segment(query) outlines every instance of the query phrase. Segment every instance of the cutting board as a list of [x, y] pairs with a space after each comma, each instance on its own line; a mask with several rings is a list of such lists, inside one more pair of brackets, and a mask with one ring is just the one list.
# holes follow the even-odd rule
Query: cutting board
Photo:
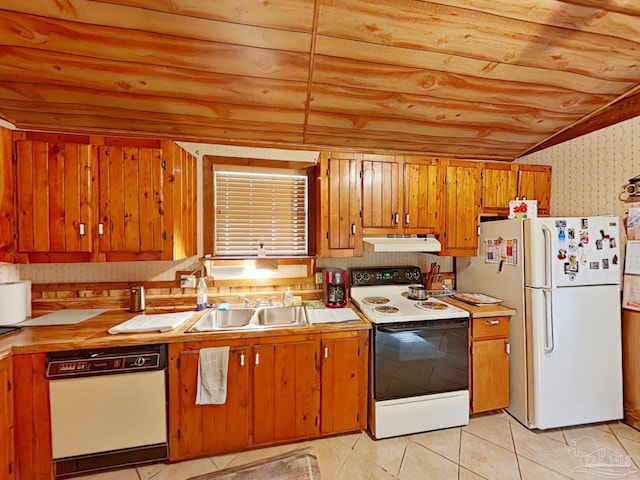
[[109, 310], [107, 309], [65, 309], [24, 321], [16, 325], [19, 326], [41, 326], [68, 325], [77, 324], [106, 312]]

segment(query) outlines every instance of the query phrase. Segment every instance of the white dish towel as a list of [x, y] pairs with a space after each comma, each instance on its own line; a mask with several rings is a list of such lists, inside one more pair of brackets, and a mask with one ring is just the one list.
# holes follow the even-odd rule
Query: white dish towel
[[228, 364], [230, 347], [226, 347], [204, 348], [200, 350], [199, 356], [196, 403], [197, 405], [216, 404], [223, 404], [226, 402], [227, 388], [227, 380]]

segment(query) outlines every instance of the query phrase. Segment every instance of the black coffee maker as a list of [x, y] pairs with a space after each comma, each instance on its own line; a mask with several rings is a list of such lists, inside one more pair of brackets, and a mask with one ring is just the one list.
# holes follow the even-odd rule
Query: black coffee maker
[[348, 297], [348, 275], [346, 270], [335, 268], [325, 268], [323, 271], [323, 299], [326, 306], [330, 308], [341, 308], [346, 306]]

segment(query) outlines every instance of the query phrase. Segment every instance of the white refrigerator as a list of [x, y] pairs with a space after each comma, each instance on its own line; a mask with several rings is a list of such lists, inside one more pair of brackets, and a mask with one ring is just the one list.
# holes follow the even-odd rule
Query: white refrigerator
[[516, 219], [481, 222], [478, 257], [456, 258], [456, 288], [458, 292], [481, 293], [504, 300], [502, 304], [517, 310], [510, 323], [510, 403], [508, 412], [528, 428], [544, 429], [621, 419], [623, 415], [621, 334], [620, 257], [620, 219], [613, 216], [594, 217], [548, 217], [520, 220]]

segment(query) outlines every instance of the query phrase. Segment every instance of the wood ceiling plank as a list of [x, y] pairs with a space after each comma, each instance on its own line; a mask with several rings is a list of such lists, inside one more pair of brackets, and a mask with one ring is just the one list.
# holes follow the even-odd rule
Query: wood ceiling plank
[[572, 72], [604, 79], [623, 81], [635, 80], [640, 73], [640, 66], [637, 62], [639, 44], [637, 42], [601, 35], [530, 23], [478, 12], [470, 13], [462, 9], [439, 5], [434, 3], [408, 0], [399, 5], [395, 0], [381, 0], [373, 3], [366, 0], [334, 0], [331, 5], [325, 4], [321, 5], [318, 26], [318, 34], [421, 50], [430, 50], [500, 63], [506, 63]]
[[550, 72], [548, 69], [488, 61], [444, 53], [373, 44], [360, 41], [323, 36], [318, 36], [316, 44], [316, 56], [329, 56], [373, 63], [391, 67], [398, 66], [414, 67], [420, 69], [446, 71], [452, 74], [458, 74], [476, 77], [525, 83], [530, 83], [587, 93], [609, 95], [618, 95], [635, 85], [634, 81], [620, 82], [604, 80], [570, 72], [556, 71]]
[[485, 78], [449, 73], [445, 71], [420, 69], [411, 67], [383, 65], [325, 56], [315, 56], [313, 82], [337, 86], [349, 86], [374, 90], [421, 95], [442, 99], [499, 105], [508, 105], [540, 108], [540, 98], [545, 99], [545, 107], [550, 111], [586, 114], [614, 99], [614, 95], [596, 95], [576, 92], [556, 87]]
[[[13, 25], [24, 33], [30, 27], [23, 24], [28, 17], [20, 14], [29, 14], [39, 18], [46, 25], [65, 25], [70, 29], [77, 29], [79, 34], [76, 40], [84, 35], [91, 37], [91, 32], [100, 28], [114, 27], [115, 40], [122, 42], [123, 37], [127, 42], [145, 45], [139, 41], [144, 39], [143, 32], [174, 37], [175, 44], [172, 51], [182, 53], [182, 45], [177, 41], [179, 37], [222, 43], [307, 53], [310, 51], [311, 34], [307, 33], [260, 27], [179, 15], [163, 12], [110, 4], [89, 0], [74, 0], [73, 3], [52, 2], [48, 0], [33, 0], [16, 2], [15, 0], [0, 0], [0, 10], [4, 10], [0, 19]], [[48, 34], [44, 28], [34, 40], [39, 41]], [[51, 28], [52, 34], [57, 29]]]
[[616, 11], [616, 7], [613, 3], [600, 0], [589, 1], [553, 0], [539, 0], [522, 2], [509, 0], [437, 0], [432, 2], [453, 7], [457, 7], [489, 13], [493, 15], [545, 25], [606, 35], [625, 39], [640, 40], [640, 22], [634, 17], [640, 14], [640, 8], [636, 7], [635, 14], [632, 8], [628, 8], [626, 12]]
[[569, 123], [575, 122], [581, 116], [573, 114], [552, 112], [535, 108], [462, 102], [439, 100], [416, 95], [374, 91], [347, 87], [337, 87], [313, 84], [310, 112], [322, 111], [356, 115], [364, 115], [376, 117], [401, 118], [427, 122], [436, 122], [449, 125], [475, 124], [487, 127], [519, 128], [537, 132], [557, 131]]
[[223, 143], [232, 143], [234, 138], [246, 140], [250, 139], [256, 143], [279, 141], [298, 144], [302, 144], [302, 126], [298, 124], [271, 123], [243, 121], [230, 121], [226, 119], [210, 119], [184, 116], [173, 122], [140, 112], [136, 115], [134, 111], [128, 112], [130, 116], [125, 116], [119, 111], [117, 116], [110, 116], [113, 110], [103, 109], [97, 115], [94, 109], [88, 111], [70, 110], [67, 105], [54, 105], [47, 103], [37, 110], [30, 104], [31, 110], [22, 109], [19, 103], [16, 108], [8, 107], [4, 109], [15, 119], [16, 127], [23, 130], [43, 129], [42, 117], [50, 119], [46, 129], [50, 131], [108, 135], [137, 136], [151, 138], [206, 142], [214, 139]]
[[640, 4], [635, 0], [558, 0], [565, 3], [586, 6], [596, 8], [601, 8], [606, 5], [606, 10], [629, 15], [640, 16]]
[[[502, 149], [489, 149], [473, 145], [469, 146], [450, 144], [432, 144], [419, 142], [402, 142], [407, 152], [418, 153], [435, 157], [442, 156], [480, 160], [484, 159], [499, 160], [511, 160], [519, 151], [512, 152]], [[363, 139], [355, 137], [344, 137], [324, 136], [318, 135], [313, 132], [308, 132], [308, 142], [312, 144], [329, 145], [334, 148], [351, 149], [360, 151], [379, 152], [398, 152], [397, 148], [390, 148], [390, 146], [398, 146], [398, 142], [389, 142], [379, 138], [369, 139]]]
[[25, 48], [0, 46], [0, 78], [20, 83], [45, 84], [126, 93], [132, 95], [132, 101], [136, 98], [151, 100], [155, 97], [174, 98], [187, 98], [191, 101], [218, 102], [262, 106], [278, 106], [284, 108], [305, 108], [307, 89], [307, 82], [193, 71], [146, 64], [143, 69], [131, 63], [97, 59], [91, 59], [58, 53], [51, 53]]
[[239, 105], [211, 102], [201, 102], [185, 99], [139, 96], [116, 92], [101, 92], [97, 90], [46, 85], [24, 84], [0, 82], [0, 100], [9, 108], [11, 100], [24, 103], [24, 108], [28, 110], [28, 104], [33, 102], [58, 104], [69, 110], [95, 111], [96, 115], [105, 109], [112, 109], [120, 115], [126, 115], [127, 111], [134, 115], [157, 115], [169, 122], [173, 120], [177, 122], [181, 116], [194, 116], [203, 118], [232, 120], [239, 116], [241, 121], [260, 119], [260, 121], [278, 123], [301, 123], [305, 113], [299, 109], [289, 108], [279, 105]]
[[[81, 57], [86, 60], [93, 58], [114, 60], [131, 63], [142, 69], [149, 65], [165, 66], [199, 71], [291, 80], [306, 81], [308, 77], [309, 54], [305, 53], [250, 47], [162, 35], [155, 33], [134, 31], [53, 20], [46, 20], [36, 17], [4, 12], [0, 17], [0, 44], [37, 49], [46, 52], [63, 52]], [[125, 43], [121, 38], [128, 38]]]
[[454, 138], [465, 140], [469, 143], [476, 141], [483, 141], [501, 143], [523, 144], [532, 145], [545, 138], [547, 132], [537, 133], [511, 125], [507, 127], [488, 127], [478, 124], [452, 126], [437, 122], [416, 121], [398, 118], [385, 118], [330, 112], [313, 112], [309, 119], [309, 128], [316, 127], [333, 131], [337, 135], [349, 135], [367, 137], [373, 137], [379, 134], [397, 135], [396, 140], [413, 135], [425, 138], [432, 142], [440, 138], [447, 142]]
[[160, 12], [168, 12], [176, 14], [242, 24], [297, 31], [311, 32], [315, 0], [281, 0], [275, 1], [253, 0], [216, 0], [215, 2], [198, 0], [99, 0], [103, 3], [132, 6]]

